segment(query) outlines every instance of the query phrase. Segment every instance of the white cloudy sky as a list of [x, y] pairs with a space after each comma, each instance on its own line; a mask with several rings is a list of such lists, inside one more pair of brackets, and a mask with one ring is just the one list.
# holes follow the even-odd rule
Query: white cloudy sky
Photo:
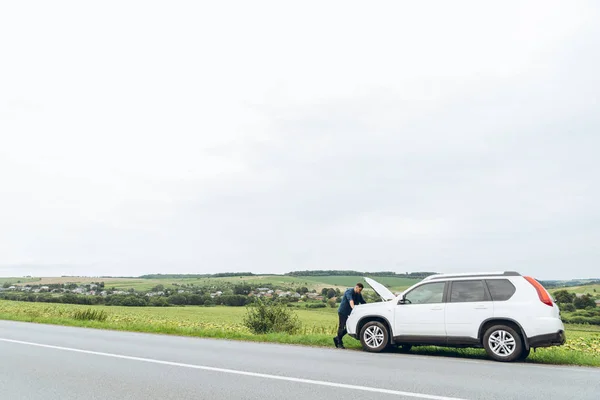
[[0, 275], [134, 275], [156, 272], [201, 273], [227, 271], [282, 272], [298, 269], [322, 269], [471, 271], [515, 269], [544, 279], [600, 276], [600, 104], [600, 7], [596, 1], [411, 2], [397, 1], [99, 1], [4, 1], [0, 7]]

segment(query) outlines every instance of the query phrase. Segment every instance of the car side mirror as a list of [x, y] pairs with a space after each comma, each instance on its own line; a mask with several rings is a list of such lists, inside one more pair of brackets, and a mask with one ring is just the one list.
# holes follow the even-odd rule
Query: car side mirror
[[406, 295], [402, 294], [401, 293], [400, 298], [398, 302], [398, 305], [405, 304], [406, 304], [406, 301], [405, 296]]

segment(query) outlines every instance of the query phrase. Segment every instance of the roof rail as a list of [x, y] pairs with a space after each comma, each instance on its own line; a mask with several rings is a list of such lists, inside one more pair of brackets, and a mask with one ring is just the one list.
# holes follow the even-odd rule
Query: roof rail
[[521, 276], [521, 274], [515, 271], [503, 271], [505, 272], [473, 273], [468, 273], [446, 274], [438, 274], [427, 277], [424, 280], [428, 281], [429, 280], [445, 279], [452, 278], [472, 278], [479, 277], [502, 276]]

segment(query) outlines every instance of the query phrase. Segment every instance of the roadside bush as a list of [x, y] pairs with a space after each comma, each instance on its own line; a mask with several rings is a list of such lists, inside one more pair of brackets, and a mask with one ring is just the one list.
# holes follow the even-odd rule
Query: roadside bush
[[254, 334], [279, 333], [284, 333], [293, 334], [298, 332], [301, 327], [298, 317], [294, 311], [288, 308], [284, 304], [278, 303], [266, 303], [258, 298], [254, 303], [247, 308], [247, 313], [243, 321], [244, 325]]
[[108, 316], [106, 312], [102, 310], [96, 310], [89, 309], [85, 310], [78, 310], [71, 316], [75, 319], [80, 320], [90, 320], [104, 322]]
[[306, 308], [326, 308], [326, 304], [321, 302], [317, 303], [308, 303], [306, 304]]

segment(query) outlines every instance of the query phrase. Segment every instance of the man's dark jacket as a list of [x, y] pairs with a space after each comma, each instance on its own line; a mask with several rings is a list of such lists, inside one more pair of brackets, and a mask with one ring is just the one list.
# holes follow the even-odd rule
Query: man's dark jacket
[[345, 291], [342, 300], [338, 309], [338, 313], [347, 316], [349, 316], [352, 310], [350, 304], [350, 300], [353, 300], [355, 305], [362, 304], [366, 304], [366, 302], [360, 293], [355, 293], [354, 288], [350, 288]]

